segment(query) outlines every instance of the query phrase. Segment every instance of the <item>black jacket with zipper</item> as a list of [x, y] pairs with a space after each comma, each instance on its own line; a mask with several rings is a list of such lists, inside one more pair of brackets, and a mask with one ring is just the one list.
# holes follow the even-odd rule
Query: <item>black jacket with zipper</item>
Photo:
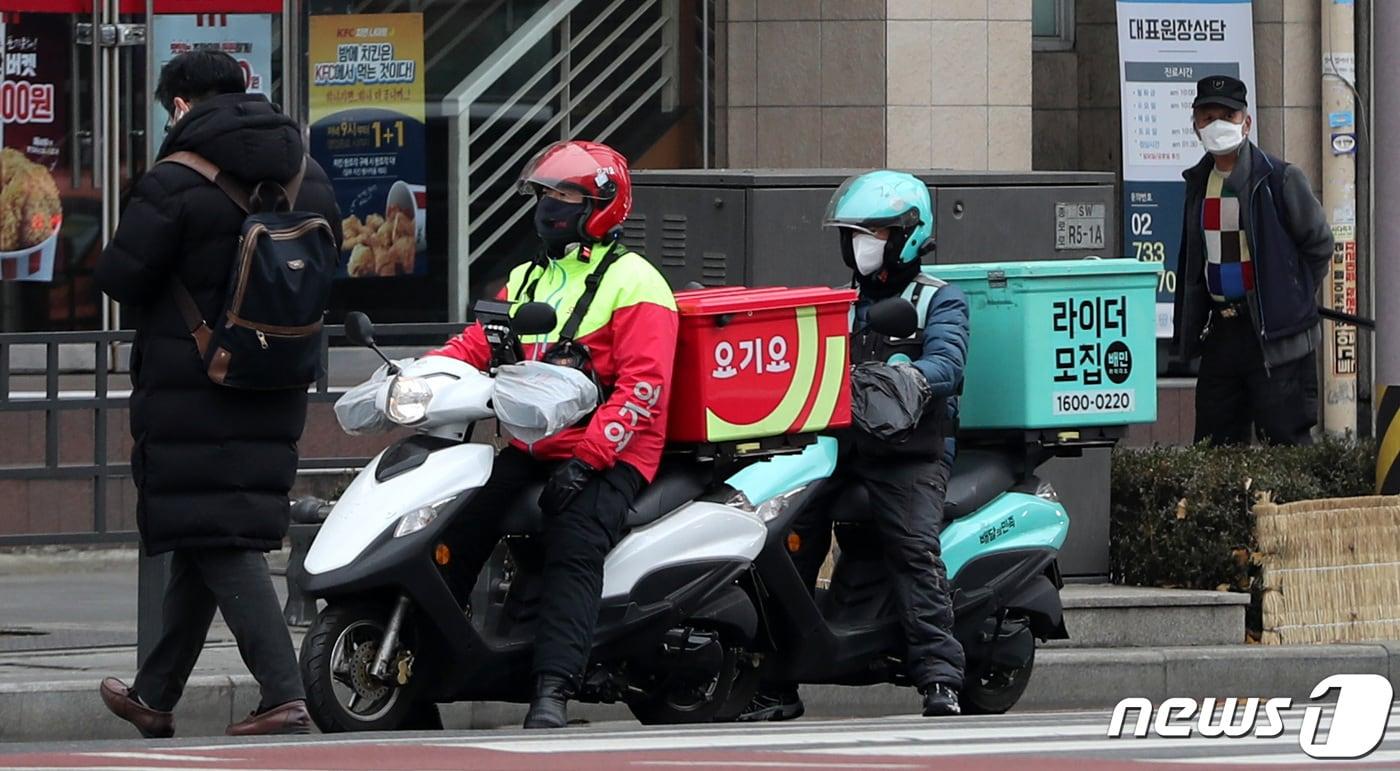
[[[298, 447], [308, 409], [305, 391], [245, 392], [215, 385], [208, 377], [169, 288], [173, 277], [183, 280], [209, 324], [221, 315], [245, 214], [219, 188], [185, 166], [169, 163], [156, 165], [136, 182], [112, 240], [99, 259], [96, 278], [102, 290], [124, 305], [123, 315], [137, 332], [130, 363], [133, 391], [129, 411], [134, 448], [131, 469], [138, 489], [138, 524], [147, 554], [192, 547], [279, 548], [288, 526], [289, 494], [297, 472]], [[249, 186], [265, 179], [285, 183], [295, 176], [305, 152], [300, 127], [260, 95], [223, 95], [200, 103], [171, 130], [158, 155], [163, 158], [177, 151], [194, 151]], [[310, 159], [295, 209], [320, 213], [331, 225], [339, 246], [341, 221], [333, 189], [320, 166]]]
[[[1255, 274], [1255, 286], [1246, 299], [1256, 336], [1260, 341], [1266, 365], [1272, 367], [1296, 360], [1315, 350], [1319, 341], [1318, 288], [1326, 282], [1333, 251], [1333, 235], [1321, 206], [1302, 171], [1247, 142], [1226, 182], [1239, 196], [1241, 227], [1245, 233]], [[1202, 208], [1215, 157], [1207, 154], [1197, 165], [1182, 174], [1186, 181], [1186, 200], [1175, 303], [1173, 355], [1188, 362], [1200, 354], [1202, 339], [1213, 303], [1205, 279], [1206, 251], [1202, 222]]]

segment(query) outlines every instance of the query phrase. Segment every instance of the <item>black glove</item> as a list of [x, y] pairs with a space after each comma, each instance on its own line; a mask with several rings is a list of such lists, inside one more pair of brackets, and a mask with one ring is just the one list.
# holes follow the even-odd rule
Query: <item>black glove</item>
[[573, 458], [558, 467], [547, 482], [539, 499], [540, 509], [547, 515], [555, 515], [565, 510], [593, 477], [597, 471], [591, 466], [578, 458]]

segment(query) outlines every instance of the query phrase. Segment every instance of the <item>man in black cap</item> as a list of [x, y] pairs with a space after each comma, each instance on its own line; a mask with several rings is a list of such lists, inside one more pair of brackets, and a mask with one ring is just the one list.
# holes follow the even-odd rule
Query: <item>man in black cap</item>
[[1309, 444], [1318, 409], [1316, 351], [1320, 337], [1317, 291], [1327, 277], [1333, 249], [1333, 233], [1303, 171], [1264, 152], [1248, 139], [1251, 126], [1245, 85], [1235, 77], [1210, 76], [1199, 81], [1193, 108], [1194, 128], [1208, 155], [1182, 174], [1186, 180], [1185, 219], [1178, 265], [1173, 353], [1186, 362], [1201, 356], [1196, 396], [1196, 441], [1208, 439], [1215, 445], [1250, 443], [1253, 429], [1266, 441], [1277, 444]]

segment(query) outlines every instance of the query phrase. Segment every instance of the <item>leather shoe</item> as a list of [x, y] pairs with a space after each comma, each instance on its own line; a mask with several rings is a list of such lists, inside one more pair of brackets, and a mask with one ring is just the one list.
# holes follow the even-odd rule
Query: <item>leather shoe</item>
[[556, 675], [539, 675], [536, 690], [523, 725], [524, 729], [555, 729], [567, 727], [566, 706], [571, 690], [567, 679]]
[[143, 738], [171, 738], [174, 734], [174, 719], [172, 713], [155, 710], [138, 701], [127, 686], [118, 679], [109, 677], [101, 681], [100, 694], [105, 705], [113, 714], [135, 726]]
[[244, 720], [228, 726], [226, 734], [230, 736], [251, 736], [297, 734], [306, 734], [310, 732], [311, 720], [304, 700], [296, 700], [260, 713], [254, 713]]

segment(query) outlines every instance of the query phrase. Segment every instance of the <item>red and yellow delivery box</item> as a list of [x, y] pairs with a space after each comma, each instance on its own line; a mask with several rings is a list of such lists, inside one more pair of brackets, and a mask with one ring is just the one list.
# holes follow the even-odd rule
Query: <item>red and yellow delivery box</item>
[[849, 337], [851, 308], [858, 294], [853, 290], [817, 288], [719, 288], [676, 293], [680, 327], [667, 441], [679, 443], [725, 442], [821, 431], [850, 425]]

